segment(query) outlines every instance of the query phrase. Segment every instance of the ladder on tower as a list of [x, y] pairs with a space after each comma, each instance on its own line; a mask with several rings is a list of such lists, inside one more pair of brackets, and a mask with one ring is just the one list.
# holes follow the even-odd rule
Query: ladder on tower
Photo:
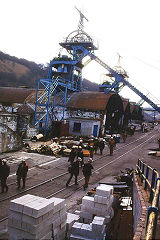
[[[50, 121], [49, 117], [48, 116], [48, 112], [52, 111], [52, 105], [50, 102], [50, 98], [56, 89], [58, 85], [59, 81], [59, 77], [55, 78], [57, 79], [51, 79], [48, 81], [42, 79], [38, 80], [48, 84], [45, 85], [44, 83], [43, 86], [45, 87], [42, 91], [40, 88], [37, 92], [37, 96], [35, 106], [35, 114], [34, 125], [39, 127], [38, 125], [41, 123], [45, 123], [45, 129], [46, 129]], [[38, 107], [41, 107], [42, 110], [39, 114]]]

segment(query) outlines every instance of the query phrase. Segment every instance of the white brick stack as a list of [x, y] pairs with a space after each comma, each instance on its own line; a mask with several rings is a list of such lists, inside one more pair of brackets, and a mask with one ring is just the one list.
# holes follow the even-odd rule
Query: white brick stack
[[105, 218], [101, 217], [97, 217], [95, 216], [91, 224], [86, 224], [77, 222], [76, 221], [72, 227], [72, 233], [70, 237], [70, 240], [101, 240], [105, 239]]
[[[11, 201], [10, 206], [9, 212], [8, 227], [9, 239], [15, 240], [20, 239], [51, 239], [55, 234], [55, 240], [60, 240], [64, 239], [66, 223], [66, 215], [65, 200], [56, 198], [48, 199], [28, 194], [24, 196]], [[60, 232], [63, 233], [63, 237], [61, 237]], [[55, 222], [56, 219], [56, 224]], [[54, 228], [55, 225], [55, 230]]]
[[80, 219], [80, 218], [77, 214], [67, 213], [66, 229], [67, 232], [71, 232], [70, 231], [74, 223], [79, 221]]
[[66, 229], [66, 224], [67, 216], [65, 200], [64, 199], [56, 198], [52, 197], [54, 198], [49, 199], [54, 201], [53, 218], [53, 225], [52, 229], [53, 233], [53, 239], [56, 240], [63, 240], [65, 239]]
[[80, 221], [84, 223], [91, 223], [92, 220], [94, 215], [98, 216], [105, 217], [106, 221], [106, 223], [112, 218], [114, 213], [113, 212], [112, 206], [113, 200], [113, 187], [108, 185], [101, 185], [96, 188], [96, 193], [94, 197], [92, 197], [86, 196], [82, 198], [82, 202], [80, 216]]

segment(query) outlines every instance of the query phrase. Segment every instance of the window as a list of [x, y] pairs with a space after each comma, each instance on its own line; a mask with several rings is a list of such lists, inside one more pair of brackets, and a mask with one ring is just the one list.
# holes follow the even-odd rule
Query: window
[[74, 122], [73, 131], [78, 132], [80, 132], [81, 128], [81, 123]]

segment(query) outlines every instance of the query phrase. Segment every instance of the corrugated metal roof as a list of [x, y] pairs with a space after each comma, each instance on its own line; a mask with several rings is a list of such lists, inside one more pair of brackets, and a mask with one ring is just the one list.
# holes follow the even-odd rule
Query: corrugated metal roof
[[21, 105], [17, 110], [17, 113], [22, 114], [33, 114], [34, 112], [34, 110], [32, 108], [25, 104]]
[[114, 93], [110, 92], [112, 93], [105, 94], [102, 92], [78, 92], [80, 93], [75, 93], [67, 103], [67, 108], [76, 109], [81, 109], [92, 110], [99, 111], [97, 110], [103, 111], [105, 110], [109, 99]]
[[30, 94], [34, 91], [36, 91], [32, 89], [20, 88], [5, 87], [1, 87], [0, 90], [0, 103], [23, 103], [28, 96]]

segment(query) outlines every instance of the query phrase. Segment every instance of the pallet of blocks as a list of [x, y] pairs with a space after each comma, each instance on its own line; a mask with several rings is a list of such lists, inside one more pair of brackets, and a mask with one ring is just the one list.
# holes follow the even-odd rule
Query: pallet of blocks
[[113, 187], [108, 185], [101, 184], [96, 188], [96, 192], [94, 196], [94, 197], [89, 196], [85, 196], [82, 198], [82, 202], [81, 209], [79, 214], [80, 218], [79, 222], [75, 222], [72, 227], [71, 231], [70, 240], [79, 240], [83, 239], [88, 240], [101, 240], [105, 239], [106, 233], [106, 224], [108, 224], [111, 220], [114, 215], [113, 208], [112, 209], [113, 197]]
[[101, 217], [99, 217], [95, 216], [93, 220], [90, 224], [86, 224], [77, 222], [76, 221], [72, 227], [72, 232], [70, 236], [70, 240], [105, 240], [105, 235], [106, 237], [105, 230], [105, 218]]
[[25, 239], [51, 239], [54, 237], [55, 240], [64, 240], [66, 228], [66, 220], [67, 216], [65, 203], [65, 199], [54, 198], [48, 199], [28, 194], [16, 199], [11, 200], [10, 204], [8, 222], [8, 232], [10, 240]]
[[82, 202], [80, 214], [80, 221], [84, 223], [90, 223], [93, 218], [93, 216], [100, 216], [105, 218], [106, 219], [106, 223], [112, 218], [114, 214], [112, 206], [113, 200], [113, 187], [108, 185], [104, 185], [102, 184], [96, 188], [96, 194], [93, 196], [95, 197], [85, 196], [82, 198]]

